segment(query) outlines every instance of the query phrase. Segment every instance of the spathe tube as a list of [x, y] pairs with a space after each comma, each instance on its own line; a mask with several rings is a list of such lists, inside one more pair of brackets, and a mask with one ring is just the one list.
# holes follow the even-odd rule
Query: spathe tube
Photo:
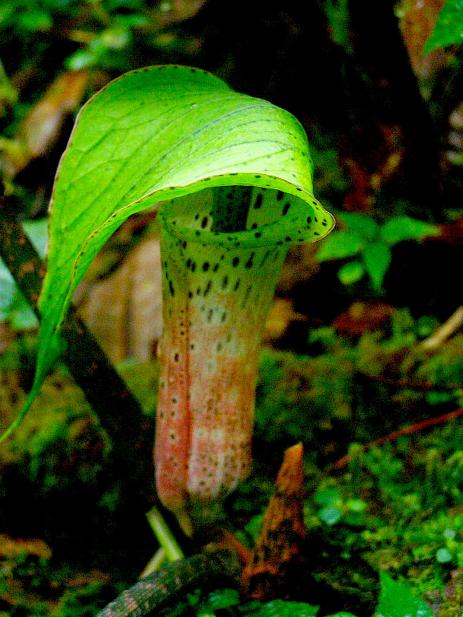
[[[165, 506], [175, 513], [184, 530], [190, 535], [194, 527], [206, 525], [214, 519], [223, 500], [249, 472], [251, 464], [251, 445], [253, 429], [255, 391], [260, 343], [275, 289], [288, 248], [293, 243], [317, 239], [320, 234], [319, 228], [332, 223], [315, 198], [309, 207], [304, 201], [276, 190], [253, 188], [244, 193], [241, 187], [225, 187], [202, 192], [165, 204], [160, 211], [163, 276], [164, 330], [160, 347], [161, 371], [154, 454], [158, 495]], [[242, 231], [220, 233], [213, 230], [217, 199], [236, 203], [236, 191], [250, 198]]]

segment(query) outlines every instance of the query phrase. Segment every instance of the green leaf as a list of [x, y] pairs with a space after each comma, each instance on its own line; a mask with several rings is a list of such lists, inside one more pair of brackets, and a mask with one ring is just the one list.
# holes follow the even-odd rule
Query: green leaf
[[356, 617], [355, 615], [349, 612], [342, 611], [340, 612], [336, 612], [338, 613], [327, 616], [328, 617]]
[[461, 44], [463, 41], [463, 0], [448, 0], [439, 13], [437, 21], [433, 31], [426, 42], [423, 52], [427, 54], [436, 49], [454, 44]]
[[453, 557], [452, 553], [446, 548], [444, 547], [439, 549], [436, 552], [436, 560], [440, 563], [447, 563], [453, 561]]
[[275, 600], [262, 605], [256, 612], [244, 613], [255, 617], [316, 617], [319, 607], [304, 603], [280, 600]]
[[21, 14], [18, 18], [18, 25], [26, 30], [33, 32], [40, 31], [47, 31], [51, 29], [53, 25], [53, 20], [51, 16], [48, 12], [38, 9], [33, 9]]
[[350, 498], [346, 503], [347, 507], [351, 512], [360, 513], [365, 511], [368, 507], [368, 506], [367, 502], [361, 499]]
[[321, 488], [319, 487], [316, 492], [314, 498], [315, 503], [321, 506], [329, 506], [342, 504], [342, 496], [339, 490], [335, 487], [329, 487]]
[[218, 590], [210, 593], [207, 599], [203, 602], [200, 605], [197, 609], [197, 617], [205, 617], [209, 615], [215, 615], [214, 611], [221, 609], [226, 609], [240, 604], [240, 599], [239, 594], [235, 589], [226, 589]]
[[201, 202], [200, 192], [226, 186], [249, 186], [269, 194], [277, 205], [273, 209], [273, 219], [259, 226], [259, 240], [254, 229], [243, 232], [243, 246], [271, 246], [277, 236], [283, 242], [315, 241], [326, 235], [332, 227], [332, 219], [313, 196], [311, 164], [306, 135], [298, 121], [287, 112], [265, 101], [234, 92], [220, 79], [202, 70], [177, 66], [157, 66], [132, 71], [111, 82], [88, 102], [80, 112], [66, 151], [61, 160], [51, 198], [50, 237], [47, 273], [39, 301], [42, 316], [36, 374], [32, 389], [15, 425], [20, 422], [35, 398], [45, 377], [61, 351], [58, 329], [69, 307], [74, 290], [102, 245], [128, 217], [163, 202], [168, 209], [172, 200], [183, 198], [182, 207], [189, 208], [187, 195]]
[[357, 234], [349, 231], [340, 231], [331, 235], [321, 246], [317, 253], [317, 260], [321, 262], [334, 259], [340, 259], [348, 257], [351, 257], [360, 253], [364, 245], [364, 239]]
[[380, 236], [382, 241], [392, 245], [405, 240], [417, 240], [425, 237], [434, 236], [439, 234], [439, 230], [438, 226], [422, 221], [404, 215], [395, 217], [387, 221], [381, 229]]
[[365, 269], [370, 277], [373, 286], [376, 291], [380, 290], [382, 286], [383, 280], [391, 261], [391, 251], [388, 245], [382, 242], [378, 242], [367, 245], [365, 248], [362, 255]]
[[329, 22], [331, 34], [333, 41], [344, 48], [348, 54], [352, 53], [352, 50], [350, 42], [350, 28], [349, 7], [348, 0], [328, 0], [325, 6], [326, 14]]
[[365, 268], [363, 264], [356, 260], [345, 264], [339, 269], [338, 273], [338, 277], [344, 285], [348, 285], [352, 284], [356, 282], [362, 278], [365, 272]]
[[261, 530], [263, 522], [264, 516], [261, 512], [260, 514], [254, 515], [248, 522], [243, 529], [255, 540], [256, 540]]
[[395, 581], [387, 574], [383, 572], [380, 575], [380, 593], [378, 606], [375, 613], [375, 617], [434, 617], [434, 613], [426, 602], [419, 597], [408, 583], [404, 581]]
[[376, 239], [379, 233], [379, 227], [375, 220], [365, 214], [357, 213], [350, 213], [344, 212], [337, 217], [347, 225], [350, 231], [367, 240], [372, 241]]
[[332, 526], [338, 523], [342, 518], [343, 512], [338, 507], [332, 506], [328, 506], [321, 509], [318, 513], [319, 518], [325, 523], [329, 526]]

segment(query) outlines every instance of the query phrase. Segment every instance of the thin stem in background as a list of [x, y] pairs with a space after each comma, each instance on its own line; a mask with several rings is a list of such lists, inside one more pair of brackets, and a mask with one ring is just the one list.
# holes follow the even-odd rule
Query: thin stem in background
[[[62, 327], [62, 334], [67, 343], [67, 347], [64, 353], [64, 360], [76, 382], [82, 389], [87, 400], [97, 414], [101, 424], [112, 440], [114, 460], [121, 468], [129, 484], [141, 495], [143, 490], [152, 491], [151, 449], [153, 429], [152, 420], [142, 413], [140, 406], [110, 362], [94, 337], [72, 309]], [[8, 207], [8, 199], [0, 195], [0, 256], [10, 271], [17, 285], [30, 304], [35, 313], [39, 317], [37, 303], [46, 269], [20, 224], [14, 218]], [[149, 499], [148, 494], [144, 498], [145, 503]]]
[[146, 515], [149, 523], [162, 549], [164, 549], [165, 555], [170, 562], [184, 559], [184, 555], [181, 549], [158, 509], [154, 506]]

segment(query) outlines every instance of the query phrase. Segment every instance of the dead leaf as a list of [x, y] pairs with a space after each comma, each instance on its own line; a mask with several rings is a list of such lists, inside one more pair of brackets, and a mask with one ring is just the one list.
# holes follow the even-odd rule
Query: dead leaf
[[84, 94], [88, 79], [88, 72], [84, 70], [64, 73], [56, 78], [42, 97], [22, 121], [17, 134], [13, 140], [3, 140], [1, 145], [3, 152], [1, 163], [8, 177], [12, 178], [24, 168], [32, 160], [46, 154], [58, 138], [66, 116], [77, 108], [81, 101]]
[[282, 338], [287, 331], [290, 325], [296, 321], [303, 322], [307, 321], [307, 317], [305, 315], [295, 312], [294, 310], [292, 301], [284, 298], [276, 298], [273, 304], [269, 315], [267, 319], [265, 333], [265, 341], [275, 341]]
[[316, 248], [315, 244], [305, 243], [303, 244], [291, 247], [289, 251], [283, 267], [277, 287], [277, 293], [284, 295], [288, 294], [295, 286], [310, 279], [321, 268], [315, 258]]
[[205, 4], [207, 0], [162, 0], [154, 10], [154, 15], [162, 27], [167, 27], [177, 23], [185, 21], [194, 17]]
[[86, 290], [79, 307], [79, 312], [111, 360], [116, 363], [128, 357], [134, 357], [142, 361], [151, 358], [162, 330], [161, 271], [159, 241], [157, 237], [149, 236], [141, 241], [131, 252], [116, 271], [102, 280], [96, 281]]
[[406, 46], [415, 75], [421, 79], [429, 79], [447, 64], [447, 55], [445, 51], [440, 49], [423, 56], [423, 49], [427, 39], [433, 31], [438, 14], [445, 2], [444, 0], [402, 0], [399, 12], [400, 16], [400, 26], [404, 42]]
[[345, 311], [336, 318], [333, 325], [337, 333], [355, 337], [360, 336], [366, 332], [374, 331], [382, 327], [390, 318], [394, 311], [394, 307], [385, 303], [372, 301], [370, 302], [355, 302]]
[[25, 555], [23, 554], [34, 556], [48, 560], [51, 558], [52, 553], [50, 547], [43, 541], [39, 539], [14, 539], [9, 536], [4, 534], [0, 534], [0, 558], [14, 559], [20, 555]]
[[392, 178], [400, 172], [400, 166], [404, 157], [403, 132], [400, 126], [396, 124], [387, 124], [379, 123], [377, 127], [381, 138], [370, 160], [368, 169], [361, 163], [353, 158], [347, 156], [343, 161], [343, 165], [351, 180], [351, 189], [344, 198], [344, 207], [347, 211], [370, 212], [375, 204], [376, 196]]

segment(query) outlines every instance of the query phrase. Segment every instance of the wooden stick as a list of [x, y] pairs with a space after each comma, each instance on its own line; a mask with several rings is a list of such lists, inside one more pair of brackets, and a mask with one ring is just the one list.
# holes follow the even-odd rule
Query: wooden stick
[[[137, 484], [140, 493], [140, 477], [151, 477], [151, 448], [153, 428], [151, 420], [142, 413], [140, 406], [110, 362], [96, 340], [72, 308], [62, 327], [62, 334], [67, 343], [64, 359], [77, 384], [81, 387], [89, 403], [97, 414], [101, 424], [112, 440], [114, 459], [123, 465], [124, 473], [133, 485]], [[19, 223], [14, 219], [5, 196], [0, 196], [0, 255], [14, 278], [17, 285], [39, 318], [37, 303], [43, 279], [46, 269]]]
[[434, 352], [442, 346], [463, 324], [463, 306], [459, 306], [456, 310], [446, 321], [433, 332], [434, 333], [419, 344], [418, 349], [427, 352]]

